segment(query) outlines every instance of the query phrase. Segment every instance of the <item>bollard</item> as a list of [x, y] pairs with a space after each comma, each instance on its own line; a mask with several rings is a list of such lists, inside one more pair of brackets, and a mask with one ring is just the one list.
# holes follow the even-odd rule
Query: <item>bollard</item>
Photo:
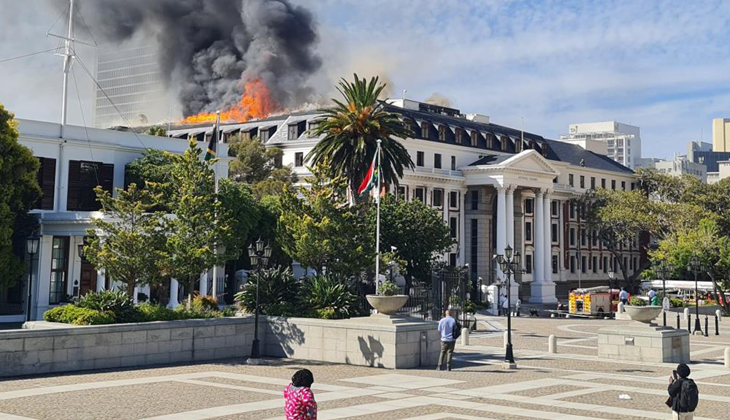
[[624, 311], [624, 306], [623, 302], [619, 302], [618, 304], [617, 311], [618, 314], [622, 314]]
[[681, 317], [679, 313], [677, 313], [677, 329], [679, 330], [681, 327], [680, 323], [681, 321]]
[[722, 311], [719, 309], [715, 311], [715, 314], [718, 319], [721, 320], [722, 316]]
[[503, 343], [505, 350], [507, 347], [509, 338], [508, 333], [508, 331], [505, 331], [504, 334], [504, 343]]
[[725, 349], [724, 356], [724, 361], [725, 367], [730, 369], [730, 347], [728, 347]]
[[688, 308], [684, 308], [684, 316], [685, 320], [688, 320], [690, 316], [690, 309]]
[[719, 319], [717, 315], [715, 315], [715, 335], [719, 335]]
[[704, 336], [707, 337], [708, 337], [709, 334], [708, 329], [708, 318], [706, 315], [705, 319], [705, 323]]
[[692, 334], [691, 325], [691, 314], [688, 314], [687, 325], [687, 329], [690, 334]]
[[557, 339], [555, 335], [550, 335], [549, 338], [549, 344], [548, 342], [549, 348], [549, 353], [553, 354], [557, 353]]
[[470, 345], [469, 344], [469, 329], [465, 327], [463, 329], [462, 327], [461, 338], [461, 345], [466, 346]]

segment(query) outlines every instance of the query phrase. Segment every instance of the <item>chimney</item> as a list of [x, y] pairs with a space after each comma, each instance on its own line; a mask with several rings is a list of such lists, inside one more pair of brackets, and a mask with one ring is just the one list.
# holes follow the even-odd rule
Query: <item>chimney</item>
[[465, 117], [467, 120], [479, 123], [489, 124], [490, 122], [490, 117], [485, 115], [474, 113], [470, 114], [466, 114]]

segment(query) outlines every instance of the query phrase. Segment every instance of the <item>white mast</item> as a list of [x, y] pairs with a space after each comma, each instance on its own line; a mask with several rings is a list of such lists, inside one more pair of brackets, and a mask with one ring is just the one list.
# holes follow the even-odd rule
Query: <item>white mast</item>
[[381, 139], [377, 139], [376, 159], [377, 163], [374, 169], [377, 173], [377, 180], [376, 203], [377, 208], [376, 215], [376, 273], [375, 275], [376, 295], [379, 291], [379, 278], [380, 256], [380, 204], [381, 182], [380, 160], [381, 152]]
[[65, 39], [65, 51], [63, 55], [64, 59], [63, 70], [63, 82], [62, 103], [61, 126], [61, 138], [65, 138], [65, 132], [67, 121], [68, 84], [69, 80], [69, 74], [73, 61], [73, 26], [74, 0], [70, 0], [69, 9], [69, 16], [67, 37]]
[[[212, 276], [211, 293], [208, 294], [217, 299], [218, 275], [218, 265], [214, 264], [212, 271]], [[217, 156], [219, 149], [219, 142], [221, 137], [220, 132], [220, 111], [216, 111], [216, 118], [215, 129], [213, 134], [217, 137], [214, 139], [216, 143], [216, 158]], [[218, 169], [218, 161], [214, 165], [214, 173], [215, 187], [216, 201], [219, 190]], [[217, 244], [214, 249], [214, 253], [217, 255], [218, 253]], [[215, 215], [217, 224], [217, 212]]]

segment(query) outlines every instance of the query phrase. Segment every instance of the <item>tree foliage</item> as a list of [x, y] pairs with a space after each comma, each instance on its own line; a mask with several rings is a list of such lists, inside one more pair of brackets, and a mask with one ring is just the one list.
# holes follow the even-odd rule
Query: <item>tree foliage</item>
[[24, 272], [24, 264], [22, 258], [26, 236], [19, 235], [25, 222], [36, 223], [28, 219], [28, 213], [42, 194], [37, 182], [38, 162], [31, 150], [19, 144], [18, 137], [17, 123], [13, 120], [14, 116], [10, 113], [0, 103], [0, 287], [11, 287]]
[[347, 181], [351, 192], [355, 192], [365, 176], [377, 150], [377, 140], [381, 140], [382, 160], [381, 164], [383, 184], [397, 186], [404, 170], [413, 168], [414, 164], [407, 150], [395, 137], [405, 138], [412, 135], [410, 129], [393, 113], [387, 112], [378, 99], [386, 85], [376, 77], [369, 80], [361, 79], [355, 73], [353, 83], [342, 79], [339, 83], [338, 89], [344, 100], [332, 99], [334, 106], [323, 110], [325, 117], [313, 131], [316, 136], [324, 136], [306, 157], [314, 167], [327, 162], [327, 175], [332, 178], [344, 177]]
[[94, 190], [102, 207], [101, 211], [104, 217], [92, 219], [93, 228], [87, 231], [87, 245], [85, 249], [86, 258], [98, 268], [103, 269], [115, 280], [123, 283], [127, 294], [132, 300], [135, 286], [160, 283], [163, 276], [163, 261], [165, 256], [164, 243], [165, 239], [162, 227], [163, 215], [151, 211], [159, 199], [147, 190], [138, 189], [135, 183], [131, 183], [126, 190], [117, 188], [117, 197], [112, 197], [110, 193], [98, 187]]
[[229, 143], [229, 153], [237, 158], [230, 165], [229, 174], [230, 178], [250, 185], [255, 194], [259, 198], [270, 195], [280, 195], [283, 190], [291, 188], [298, 180], [297, 174], [292, 171], [291, 166], [281, 166], [283, 151], [277, 147], [268, 148], [255, 137], [247, 139], [239, 135], [232, 137]]

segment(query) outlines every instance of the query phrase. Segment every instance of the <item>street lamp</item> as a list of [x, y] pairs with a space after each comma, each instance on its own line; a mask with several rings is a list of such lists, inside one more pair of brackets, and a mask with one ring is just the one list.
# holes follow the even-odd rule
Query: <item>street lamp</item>
[[[670, 262], [668, 263], [659, 263], [655, 265], [654, 271], [661, 277], [663, 286], [663, 294], [662, 305], [664, 309], [665, 306], [665, 300], [667, 300], [666, 289], [666, 278], [672, 274], [674, 270], [674, 265]], [[666, 327], [667, 323], [666, 318], [666, 311], [667, 310], [663, 309], [663, 326]]]
[[255, 315], [254, 338], [250, 357], [249, 362], [255, 359], [257, 363], [260, 356], [260, 349], [258, 336], [259, 316], [260, 311], [259, 304], [259, 288], [262, 271], [267, 265], [271, 256], [272, 250], [271, 246], [269, 245], [264, 246], [264, 242], [259, 238], [256, 242], [248, 247], [248, 255], [249, 255], [252, 267], [255, 267], [257, 272], [255, 306]]
[[580, 249], [576, 252], [576, 263], [578, 274], [578, 289], [581, 289], [581, 282], [582, 262], [582, 255]]
[[505, 358], [505, 362], [509, 368], [516, 368], [513, 352], [511, 336], [511, 297], [510, 276], [519, 271], [521, 267], [521, 256], [519, 251], [513, 254], [513, 250], [509, 245], [504, 249], [505, 254], [503, 255], [497, 254], [497, 260], [501, 270], [505, 276], [505, 284], [507, 288], [507, 300], [508, 304], [507, 319], [508, 340]]
[[699, 302], [698, 279], [698, 274], [704, 271], [704, 267], [698, 256], [696, 254], [691, 257], [687, 269], [694, 274], [695, 284], [695, 306], [696, 308], [695, 325], [693, 333], [697, 334], [698, 330], [702, 334], [700, 319], [699, 318]]
[[27, 287], [26, 316], [26, 322], [31, 321], [31, 311], [32, 303], [31, 305], [32, 291], [32, 275], [34, 256], [38, 253], [39, 247], [40, 238], [36, 236], [32, 236], [27, 238], [26, 245], [26, 250], [29, 257], [29, 267]]

